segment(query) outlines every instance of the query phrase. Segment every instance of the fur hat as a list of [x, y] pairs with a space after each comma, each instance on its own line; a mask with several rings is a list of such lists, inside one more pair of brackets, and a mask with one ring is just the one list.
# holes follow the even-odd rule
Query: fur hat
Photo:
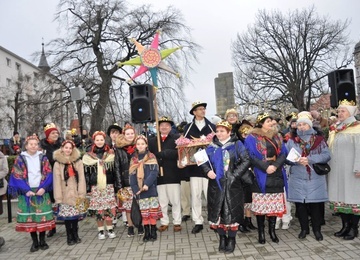
[[312, 129], [313, 125], [313, 117], [312, 117], [310, 112], [306, 111], [304, 111], [300, 112], [297, 116], [297, 124], [301, 123], [305, 123], [309, 125]]
[[192, 115], [193, 115], [193, 111], [200, 106], [202, 106], [206, 108], [207, 104], [207, 103], [202, 102], [198, 100], [192, 103], [192, 107], [190, 111], [188, 112]]
[[47, 139], [52, 131], [57, 131], [59, 134], [59, 131], [54, 123], [49, 123], [45, 124], [44, 128], [44, 132]]

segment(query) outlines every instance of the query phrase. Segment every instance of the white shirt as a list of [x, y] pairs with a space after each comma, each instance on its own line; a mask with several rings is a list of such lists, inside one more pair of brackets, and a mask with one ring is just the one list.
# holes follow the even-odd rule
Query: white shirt
[[38, 151], [33, 155], [28, 154], [26, 151], [21, 153], [21, 155], [25, 158], [28, 172], [28, 179], [30, 188], [38, 188], [40, 184], [41, 180], [41, 174], [40, 155], [43, 154], [39, 151]]
[[206, 122], [205, 124], [205, 119], [200, 120], [196, 120], [195, 118], [195, 124], [198, 128], [200, 131], [201, 131], [204, 126], [205, 128]]

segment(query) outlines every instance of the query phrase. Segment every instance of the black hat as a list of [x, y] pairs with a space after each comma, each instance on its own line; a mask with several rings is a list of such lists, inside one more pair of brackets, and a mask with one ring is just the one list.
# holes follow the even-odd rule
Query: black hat
[[160, 118], [159, 119], [158, 121], [159, 125], [163, 122], [167, 122], [171, 124], [171, 126], [174, 126], [174, 122], [172, 121], [170, 117], [164, 116]]
[[192, 103], [192, 107], [190, 111], [190, 114], [193, 115], [193, 112], [197, 107], [202, 106], [206, 108], [207, 104], [207, 103], [202, 102], [198, 100]]
[[119, 131], [119, 133], [122, 133], [122, 129], [117, 123], [113, 123], [115, 124], [109, 126], [107, 130], [107, 135], [110, 136], [110, 133], [112, 129], [114, 129]]

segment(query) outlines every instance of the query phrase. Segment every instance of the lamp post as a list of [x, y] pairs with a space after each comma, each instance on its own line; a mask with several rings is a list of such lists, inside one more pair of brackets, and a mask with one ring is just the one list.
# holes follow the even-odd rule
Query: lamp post
[[79, 87], [73, 87], [75, 88], [70, 88], [70, 92], [71, 98], [72, 101], [76, 101], [77, 112], [78, 116], [79, 125], [80, 133], [80, 137], [82, 134], [83, 129], [82, 114], [82, 101], [85, 97], [86, 96], [86, 92], [83, 88]]

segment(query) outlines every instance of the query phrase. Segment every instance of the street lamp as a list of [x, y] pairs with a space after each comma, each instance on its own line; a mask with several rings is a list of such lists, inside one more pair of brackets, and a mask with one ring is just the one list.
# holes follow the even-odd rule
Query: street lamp
[[82, 114], [82, 101], [85, 97], [86, 96], [86, 92], [83, 88], [79, 87], [72, 87], [74, 88], [70, 88], [70, 92], [71, 98], [72, 101], [76, 101], [77, 109], [78, 113], [78, 117], [80, 132], [80, 137], [82, 134], [83, 129]]

